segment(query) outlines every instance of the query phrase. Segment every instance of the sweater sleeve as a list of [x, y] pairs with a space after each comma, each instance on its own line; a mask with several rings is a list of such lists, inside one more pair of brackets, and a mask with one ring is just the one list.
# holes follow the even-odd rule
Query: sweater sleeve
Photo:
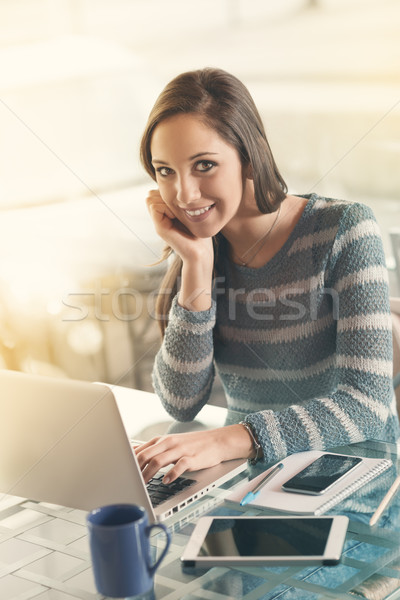
[[156, 356], [152, 375], [154, 390], [160, 398], [164, 407], [171, 416], [180, 421], [191, 421], [206, 403], [209, 398], [215, 374], [213, 359], [213, 330], [216, 318], [216, 307], [214, 299], [210, 310], [195, 312], [189, 311], [179, 305], [175, 296], [172, 304], [169, 316], [169, 320], [161, 347]]
[[374, 216], [368, 207], [353, 203], [343, 213], [330, 254], [325, 275], [325, 290], [332, 295], [333, 318], [336, 322], [336, 351], [334, 357], [337, 383], [331, 393], [325, 397], [311, 398], [298, 405], [293, 405], [278, 411], [264, 410], [247, 415], [246, 419], [253, 427], [263, 448], [264, 459], [267, 463], [292, 453], [313, 449], [323, 450], [334, 446], [357, 442], [367, 439], [384, 439], [390, 430], [392, 438], [398, 436], [398, 420], [393, 407], [391, 322], [386, 268], [382, 242]]

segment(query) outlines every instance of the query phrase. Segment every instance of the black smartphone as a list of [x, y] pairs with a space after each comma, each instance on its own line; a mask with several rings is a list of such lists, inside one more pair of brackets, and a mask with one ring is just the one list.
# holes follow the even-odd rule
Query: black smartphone
[[324, 454], [283, 484], [282, 489], [289, 492], [294, 492], [306, 494], [317, 495], [323, 494], [327, 491], [337, 482], [358, 466], [362, 462], [362, 458], [351, 456], [335, 454]]

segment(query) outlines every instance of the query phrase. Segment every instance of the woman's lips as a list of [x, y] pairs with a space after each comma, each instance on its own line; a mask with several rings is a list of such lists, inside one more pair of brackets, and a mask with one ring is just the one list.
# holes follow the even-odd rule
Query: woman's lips
[[210, 211], [214, 206], [215, 205], [211, 205], [204, 207], [193, 210], [184, 210], [185, 213], [190, 220], [195, 221], [199, 221], [203, 220], [208, 217], [208, 215]]

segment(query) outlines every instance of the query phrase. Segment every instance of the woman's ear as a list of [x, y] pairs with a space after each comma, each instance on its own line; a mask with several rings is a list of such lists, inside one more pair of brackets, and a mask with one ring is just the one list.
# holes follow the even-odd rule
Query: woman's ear
[[253, 169], [251, 164], [248, 164], [248, 165], [244, 167], [244, 174], [247, 179], [249, 179], [253, 180], [254, 178], [253, 173]]

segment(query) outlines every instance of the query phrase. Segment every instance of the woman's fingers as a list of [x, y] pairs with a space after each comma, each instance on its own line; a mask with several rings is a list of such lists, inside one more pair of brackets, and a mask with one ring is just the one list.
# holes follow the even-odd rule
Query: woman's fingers
[[146, 483], [161, 469], [173, 465], [166, 471], [166, 476], [171, 482], [186, 471], [192, 471], [214, 466], [223, 461], [238, 458], [250, 458], [254, 452], [252, 440], [247, 430], [241, 424], [237, 424], [210, 430], [165, 435], [161, 437], [156, 437], [134, 449]]
[[150, 190], [146, 199], [147, 206], [150, 213], [153, 219], [156, 218], [160, 220], [165, 217], [171, 220], [175, 219], [175, 216], [171, 210], [163, 200], [158, 190]]
[[[157, 438], [136, 449], [137, 458], [146, 483], [160, 470], [170, 464], [174, 464], [173, 473], [169, 475], [169, 482], [175, 479], [191, 466], [187, 460], [182, 460], [179, 448], [174, 445], [170, 448], [170, 443], [163, 443], [163, 438]], [[172, 440], [167, 440], [167, 442], [172, 442]]]
[[154, 224], [157, 233], [167, 244], [173, 248], [175, 252], [181, 256], [187, 250], [188, 244], [192, 244], [194, 237], [190, 232], [176, 217], [172, 210], [163, 200], [158, 190], [150, 190], [146, 200], [149, 212]]
[[183, 457], [177, 461], [173, 467], [166, 472], [163, 481], [166, 485], [167, 484], [172, 482], [182, 475], [187, 471], [191, 471], [198, 470], [195, 468], [190, 468], [189, 460], [185, 457]]
[[194, 433], [170, 435], [152, 439], [135, 450], [139, 464], [146, 482], [152, 477], [161, 469], [172, 464], [173, 466], [166, 474], [170, 481], [174, 480], [186, 471], [191, 471], [217, 464], [221, 461], [216, 452], [209, 452], [210, 444], [206, 442], [205, 433], [209, 436], [210, 432], [198, 432]]
[[165, 472], [163, 482], [167, 484], [172, 482], [187, 471], [192, 471], [196, 470], [191, 464], [191, 460], [186, 457], [180, 457], [175, 463], [173, 457], [168, 458], [168, 452], [163, 455], [152, 459], [146, 466], [142, 472], [144, 479], [146, 483], [164, 467], [171, 464], [174, 466]]
[[149, 190], [146, 200], [148, 209], [157, 233], [166, 243], [183, 261], [189, 260], [195, 263], [199, 260], [204, 260], [212, 264], [214, 254], [213, 249], [212, 238], [199, 238], [194, 235], [186, 225], [179, 220], [174, 213], [174, 206], [167, 205], [162, 198], [159, 190]]

